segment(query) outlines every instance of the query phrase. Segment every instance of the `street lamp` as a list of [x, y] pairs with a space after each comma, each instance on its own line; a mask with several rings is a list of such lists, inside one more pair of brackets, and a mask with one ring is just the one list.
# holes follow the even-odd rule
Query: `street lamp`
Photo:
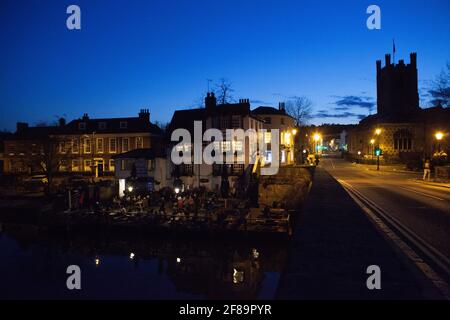
[[435, 133], [435, 137], [438, 142], [438, 152], [440, 153], [441, 146], [441, 142], [443, 139], [444, 135], [441, 131]]
[[318, 152], [318, 143], [321, 139], [321, 135], [319, 133], [315, 133], [313, 137], [313, 138], [315, 142], [315, 150], [317, 154]]
[[378, 128], [375, 130], [375, 133], [378, 137], [381, 133], [381, 130], [382, 129]]

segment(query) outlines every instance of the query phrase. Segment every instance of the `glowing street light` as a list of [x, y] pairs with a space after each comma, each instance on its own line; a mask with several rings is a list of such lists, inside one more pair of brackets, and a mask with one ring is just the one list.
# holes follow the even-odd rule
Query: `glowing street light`
[[176, 260], [177, 263], [181, 263], [181, 258], [177, 257]]
[[95, 260], [95, 264], [97, 267], [100, 263], [100, 259], [96, 258]]
[[130, 193], [133, 191], [133, 187], [131, 186], [130, 187], [129, 185], [128, 190]]
[[382, 134], [381, 133], [381, 129], [379, 128], [378, 128], [375, 130], [375, 134], [378, 135]]
[[439, 132], [435, 133], [435, 136], [436, 140], [441, 141], [443, 139], [444, 135], [442, 132]]
[[129, 258], [132, 259], [134, 259], [135, 255], [134, 253], [130, 253], [130, 254]]
[[292, 132], [293, 135], [296, 135], [297, 133], [297, 129], [293, 129]]
[[321, 139], [321, 135], [318, 133], [314, 134], [314, 138], [313, 136], [315, 142], [319, 142]]
[[375, 143], [375, 139], [371, 139], [370, 142], [373, 146]]

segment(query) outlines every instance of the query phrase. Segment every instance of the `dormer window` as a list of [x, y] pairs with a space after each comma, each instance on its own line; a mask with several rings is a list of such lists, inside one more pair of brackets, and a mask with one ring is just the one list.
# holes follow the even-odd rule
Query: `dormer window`
[[98, 125], [99, 130], [105, 130], [106, 128], [106, 122], [99, 122]]
[[126, 129], [127, 127], [127, 122], [125, 121], [121, 121], [120, 124], [120, 129]]
[[80, 122], [78, 125], [79, 130], [85, 130], [86, 128], [86, 123], [84, 122]]

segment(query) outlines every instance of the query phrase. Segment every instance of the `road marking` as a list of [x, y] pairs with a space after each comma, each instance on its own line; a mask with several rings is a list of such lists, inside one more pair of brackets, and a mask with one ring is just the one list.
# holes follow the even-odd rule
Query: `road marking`
[[431, 198], [437, 200], [444, 201], [446, 200], [429, 194], [418, 191], [415, 190], [410, 188], [399, 186], [398, 187], [398, 188], [418, 194]]
[[375, 224], [405, 255], [434, 285], [444, 296], [448, 300], [450, 300], [450, 289], [448, 284], [407, 244], [382, 220], [378, 217], [380, 216], [388, 222], [393, 228], [417, 247], [431, 260], [444, 270], [448, 274], [450, 274], [450, 260], [435, 248], [426, 242], [411, 230], [396, 219], [388, 214], [388, 213], [362, 194], [351, 185], [343, 180], [337, 179], [350, 196], [362, 209]]

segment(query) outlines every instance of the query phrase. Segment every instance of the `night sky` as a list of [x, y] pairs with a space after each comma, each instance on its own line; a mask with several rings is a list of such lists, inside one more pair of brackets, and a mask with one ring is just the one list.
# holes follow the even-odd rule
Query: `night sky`
[[[450, 60], [450, 0], [391, 1], [341, 1], [229, 0], [225, 1], [171, 0], [150, 1], [102, 0], [1, 0], [0, 5], [0, 129], [14, 130], [16, 121], [26, 121], [32, 124], [42, 121], [50, 122], [63, 115], [70, 120], [79, 117], [86, 112], [92, 117], [136, 116], [141, 107], [149, 108], [152, 120], [169, 121], [175, 109], [194, 107], [207, 88], [207, 79], [227, 78], [233, 83], [235, 99], [250, 98], [253, 108], [262, 105], [274, 105], [293, 96], [305, 95], [314, 102], [314, 118], [311, 123], [355, 123], [375, 105], [375, 61], [392, 51], [392, 39], [396, 38], [397, 58], [409, 62], [409, 52], [418, 52], [419, 82], [423, 106], [429, 105], [426, 93], [430, 82]], [[66, 8], [71, 4], [80, 5], [82, 15], [82, 30], [72, 32], [66, 28]], [[368, 30], [366, 26], [366, 9], [371, 4], [380, 5], [382, 12], [382, 30]]]

